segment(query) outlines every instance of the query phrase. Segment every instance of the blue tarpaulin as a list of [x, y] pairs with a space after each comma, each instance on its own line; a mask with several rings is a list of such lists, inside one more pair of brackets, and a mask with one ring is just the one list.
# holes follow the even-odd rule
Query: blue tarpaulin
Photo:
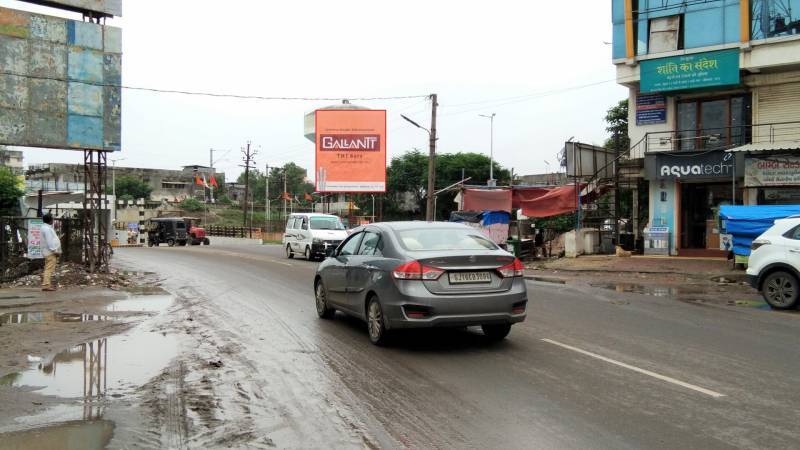
[[749, 256], [752, 241], [772, 226], [776, 220], [800, 214], [800, 205], [786, 205], [740, 206], [729, 205], [720, 207], [720, 219], [725, 221], [724, 227], [725, 233], [733, 235], [733, 250], [735, 255]]

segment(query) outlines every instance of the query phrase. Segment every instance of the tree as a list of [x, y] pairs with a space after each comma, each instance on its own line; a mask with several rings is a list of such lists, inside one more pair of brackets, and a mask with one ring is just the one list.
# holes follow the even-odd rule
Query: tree
[[129, 176], [122, 176], [116, 178], [115, 188], [116, 194], [119, 198], [144, 199], [149, 199], [153, 188], [148, 184], [135, 177]]
[[20, 186], [20, 182], [18, 177], [14, 175], [10, 169], [5, 167], [0, 167], [0, 214], [7, 215], [14, 215], [18, 213], [19, 203], [20, 198], [24, 195], [24, 191]]
[[[303, 193], [310, 193], [314, 191], [314, 185], [306, 181], [307, 175], [307, 171], [294, 163], [290, 162], [281, 167], [271, 167], [269, 173], [269, 191], [271, 199], [274, 200], [282, 194], [284, 190], [284, 177], [286, 177], [286, 189], [289, 194], [302, 199]], [[250, 188], [255, 202], [264, 203], [265, 189], [267, 180], [267, 176], [258, 169], [251, 169], [249, 178]], [[241, 174], [236, 182], [244, 184], [244, 174]]]
[[[630, 139], [628, 133], [628, 120], [629, 114], [628, 99], [618, 101], [618, 104], [608, 109], [605, 118], [607, 132], [611, 133], [611, 137], [606, 140], [604, 147], [608, 149], [615, 149], [615, 143], [622, 152], [630, 148]], [[618, 137], [618, 143], [614, 142]]]
[[189, 197], [183, 200], [180, 204], [180, 208], [186, 211], [192, 212], [203, 211], [204, 206], [201, 202], [194, 198]]

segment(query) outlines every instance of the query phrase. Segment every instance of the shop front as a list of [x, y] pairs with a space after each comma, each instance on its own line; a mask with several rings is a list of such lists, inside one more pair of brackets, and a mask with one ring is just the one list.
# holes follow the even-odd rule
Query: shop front
[[[779, 205], [800, 204], [800, 158], [798, 154], [800, 148], [792, 149], [787, 149], [776, 152], [756, 151], [745, 155], [745, 171], [744, 180], [747, 196], [745, 204], [752, 205]], [[749, 145], [743, 150], [752, 149], [755, 145]], [[741, 153], [734, 148], [733, 152]]]
[[658, 152], [645, 155], [645, 166], [650, 185], [650, 227], [670, 230], [670, 254], [677, 256], [725, 256], [721, 240], [719, 222], [719, 206], [741, 203], [744, 194], [743, 177], [743, 157], [720, 149], [703, 151]]

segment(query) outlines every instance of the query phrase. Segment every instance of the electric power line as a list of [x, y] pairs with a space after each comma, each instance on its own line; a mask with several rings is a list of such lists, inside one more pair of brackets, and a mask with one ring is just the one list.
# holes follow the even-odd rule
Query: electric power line
[[343, 99], [359, 101], [395, 100], [408, 99], [427, 98], [431, 94], [419, 95], [372, 97], [302, 97], [250, 95], [180, 90], [130, 86], [117, 84], [96, 82], [81, 80], [72, 80], [67, 78], [43, 76], [17, 73], [3, 70], [0, 74], [5, 75], [33, 79], [66, 82], [76, 83], [95, 86], [161, 93], [215, 97], [257, 100], [278, 101], [339, 101]]

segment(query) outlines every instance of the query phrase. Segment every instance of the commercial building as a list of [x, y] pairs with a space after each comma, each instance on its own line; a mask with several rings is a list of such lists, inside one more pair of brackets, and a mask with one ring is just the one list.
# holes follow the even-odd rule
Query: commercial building
[[641, 174], [649, 183], [649, 227], [668, 232], [671, 255], [714, 255], [720, 252], [718, 213], [720, 204], [762, 204], [800, 201], [800, 13], [800, 0], [689, 0], [612, 0], [613, 58], [619, 83], [629, 88], [629, 136], [631, 140], [630, 159], [641, 163]]
[[[120, 167], [109, 168], [108, 183], [110, 188], [113, 179], [118, 179], [122, 177], [132, 177], [147, 183], [152, 189], [149, 201], [158, 201], [179, 202], [186, 198], [191, 197], [202, 199], [207, 195], [208, 190], [195, 182], [198, 177], [208, 183], [213, 174], [219, 186], [224, 186], [224, 173], [216, 172], [207, 166], [191, 165], [178, 170]], [[26, 172], [26, 184], [29, 190], [58, 191], [82, 191], [84, 187], [84, 165], [49, 163], [29, 166]]]
[[7, 150], [0, 147], [0, 167], [6, 167], [15, 175], [19, 176], [23, 175], [23, 152], [21, 151]]

